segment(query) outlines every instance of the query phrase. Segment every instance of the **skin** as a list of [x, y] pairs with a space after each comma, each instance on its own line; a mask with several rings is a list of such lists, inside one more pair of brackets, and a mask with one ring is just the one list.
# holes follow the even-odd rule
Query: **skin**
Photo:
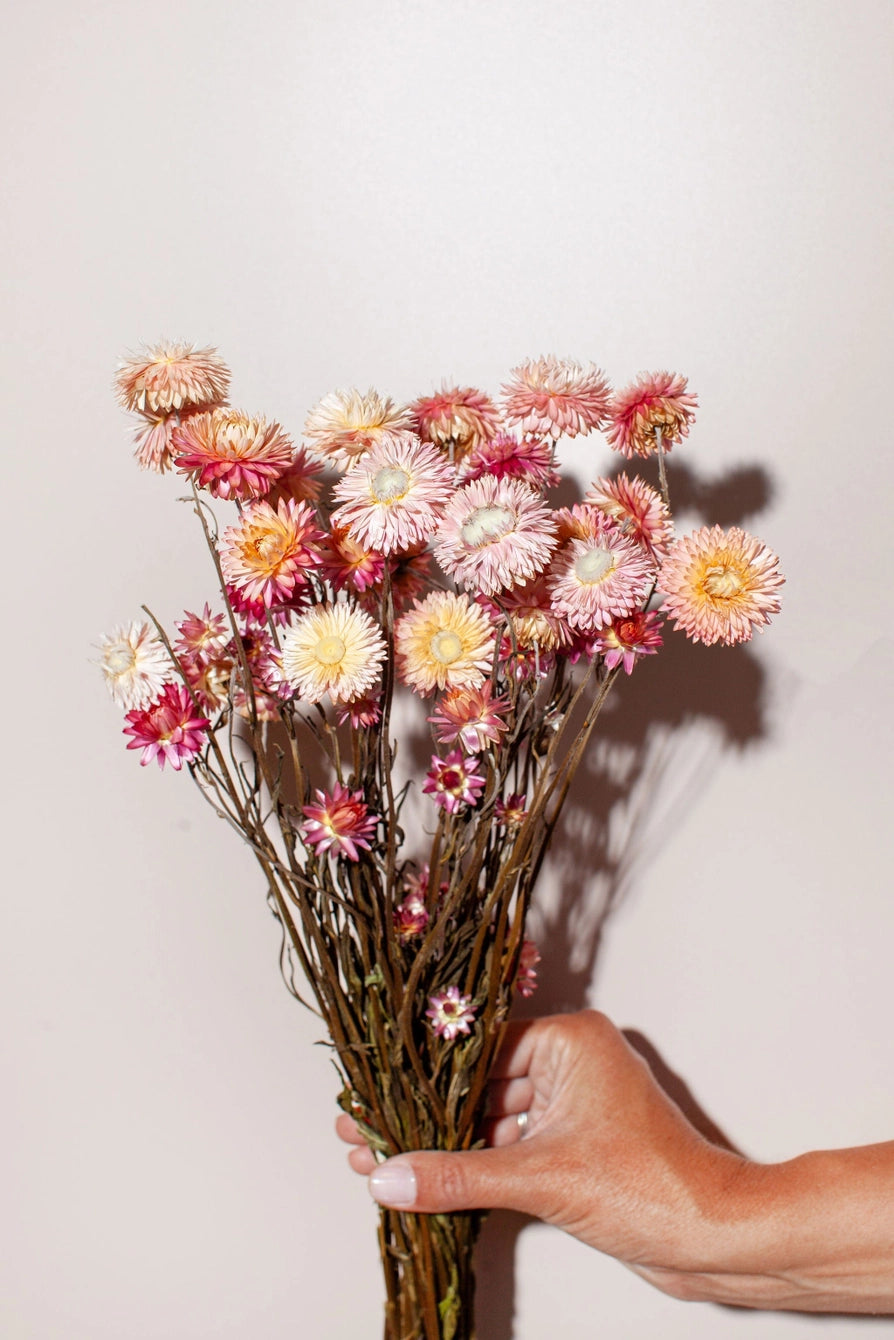
[[[467, 1153], [406, 1153], [379, 1165], [349, 1116], [338, 1117], [336, 1131], [352, 1147], [348, 1160], [356, 1172], [370, 1177], [370, 1191], [380, 1203], [425, 1213], [506, 1207], [542, 1219], [621, 1261], [672, 1297], [768, 1309], [894, 1314], [894, 1142], [834, 1151], [816, 1151], [780, 1164], [759, 1165], [702, 1137], [654, 1079], [651, 1070], [604, 1014], [586, 1011], [511, 1025], [497, 1061], [489, 1093], [488, 1148]], [[517, 1114], [529, 1114], [523, 1140]]]

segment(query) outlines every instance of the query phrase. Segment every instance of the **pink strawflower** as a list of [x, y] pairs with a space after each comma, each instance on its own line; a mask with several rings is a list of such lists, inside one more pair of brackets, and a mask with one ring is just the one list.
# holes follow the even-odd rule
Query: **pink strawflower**
[[499, 427], [499, 413], [490, 398], [478, 389], [469, 387], [451, 387], [443, 383], [441, 389], [429, 397], [421, 397], [409, 406], [418, 435], [422, 441], [429, 442], [442, 449], [452, 448], [456, 457], [463, 456], [495, 435]]
[[504, 799], [498, 799], [495, 806], [495, 815], [497, 822], [501, 823], [509, 829], [514, 829], [520, 826], [527, 814], [526, 803], [526, 796], [522, 793], [512, 793]]
[[785, 580], [778, 570], [778, 557], [759, 540], [738, 527], [725, 531], [719, 526], [703, 528], [675, 543], [663, 563], [659, 575], [659, 585], [665, 596], [663, 607], [691, 639], [709, 645], [719, 641], [727, 645], [750, 640], [755, 629], [766, 625], [780, 608], [778, 592]]
[[184, 620], [175, 622], [175, 626], [180, 636], [175, 643], [175, 649], [182, 662], [204, 663], [222, 652], [228, 640], [228, 624], [225, 614], [212, 614], [210, 605], [206, 602], [200, 615], [186, 611]]
[[697, 396], [687, 392], [687, 378], [667, 371], [639, 374], [634, 383], [616, 394], [610, 404], [610, 425], [607, 431], [607, 438], [611, 446], [629, 458], [636, 454], [647, 458], [657, 450], [656, 430], [660, 430], [663, 449], [667, 452], [687, 435], [698, 403]]
[[140, 762], [144, 766], [156, 758], [162, 770], [168, 761], [175, 770], [180, 770], [184, 762], [189, 763], [199, 754], [205, 743], [210, 722], [206, 717], [194, 715], [195, 709], [189, 694], [183, 684], [165, 684], [159, 698], [146, 709], [136, 709], [127, 713], [124, 733], [132, 736], [126, 748], [143, 750]]
[[450, 814], [456, 813], [463, 805], [474, 806], [482, 793], [485, 783], [485, 776], [475, 771], [479, 761], [477, 756], [466, 757], [460, 749], [455, 749], [443, 759], [433, 754], [431, 766], [422, 787], [424, 793], [432, 795], [436, 803]]
[[[431, 887], [431, 872], [429, 863], [425, 862], [416, 872], [411, 866], [403, 871], [402, 878], [406, 899], [416, 899], [421, 901], [425, 904], [430, 901]], [[437, 902], [441, 901], [448, 891], [450, 883], [446, 880], [442, 880], [439, 886]]]
[[281, 500], [275, 511], [264, 499], [248, 504], [242, 511], [239, 524], [224, 531], [219, 545], [222, 570], [226, 581], [241, 589], [252, 600], [262, 600], [267, 607], [290, 598], [296, 588], [307, 584], [308, 569], [314, 570], [319, 563], [318, 544], [322, 538], [313, 510], [305, 503]]
[[461, 993], [457, 986], [449, 986], [444, 992], [433, 994], [429, 999], [429, 1007], [426, 1012], [426, 1017], [431, 1020], [431, 1027], [436, 1036], [451, 1041], [459, 1034], [469, 1035], [476, 1011], [472, 1006], [472, 998]]
[[528, 435], [519, 438], [508, 433], [501, 432], [472, 451], [463, 466], [463, 478], [468, 481], [490, 475], [496, 478], [517, 478], [538, 490], [557, 485], [560, 479], [559, 473], [553, 466], [554, 443], [552, 439]]
[[630, 478], [624, 472], [613, 479], [601, 478], [594, 481], [584, 498], [584, 503], [596, 507], [616, 522], [622, 531], [654, 553], [664, 553], [672, 535], [672, 521], [669, 509], [659, 493], [637, 476]]
[[293, 444], [280, 425], [261, 416], [253, 418], [233, 409], [216, 408], [208, 412], [194, 415], [172, 431], [172, 445], [177, 454], [174, 465], [184, 473], [196, 475], [196, 486], [207, 489], [215, 497], [245, 501], [267, 494], [272, 483], [291, 467], [294, 451]]
[[258, 625], [266, 627], [268, 618], [272, 618], [275, 624], [284, 625], [288, 620], [287, 604], [290, 609], [302, 594], [307, 595], [307, 587], [298, 587], [287, 602], [271, 607], [267, 606], [262, 598], [249, 597], [246, 591], [226, 582], [225, 587], [228, 603], [239, 620], [249, 630]]
[[360, 857], [360, 850], [370, 850], [370, 840], [375, 834], [379, 816], [370, 813], [360, 790], [352, 792], [336, 781], [331, 794], [318, 789], [314, 791], [318, 803], [303, 806], [305, 821], [299, 830], [306, 845], [313, 847], [318, 857], [328, 851], [356, 862]]
[[617, 525], [593, 508], [587, 538], [570, 540], [564, 545], [551, 566], [548, 581], [553, 609], [564, 618], [573, 629], [590, 631], [603, 627], [615, 618], [629, 616], [646, 599], [649, 587], [655, 576], [655, 564], [642, 547], [622, 534]]
[[485, 476], [468, 483], [458, 490], [447, 505], [434, 547], [436, 559], [444, 570], [467, 588], [490, 595], [527, 581], [545, 567], [555, 546], [555, 524], [550, 511], [536, 492], [520, 481]]
[[372, 446], [389, 436], [413, 431], [414, 421], [407, 407], [396, 406], [390, 397], [383, 396], [371, 388], [365, 395], [353, 389], [346, 391], [337, 390], [324, 397], [310, 411], [304, 424], [304, 433], [310, 450], [340, 470], [348, 469]]
[[661, 616], [656, 612], [644, 612], [638, 611], [626, 617], [617, 619], [600, 631], [593, 640], [593, 650], [602, 654], [606, 667], [611, 670], [621, 663], [626, 674], [631, 674], [634, 664], [641, 656], [656, 653], [663, 643], [660, 632]]
[[395, 649], [398, 671], [403, 681], [418, 692], [426, 694], [434, 690], [470, 688], [482, 684], [491, 666], [495, 644], [493, 624], [485, 611], [466, 596], [447, 591], [434, 591], [401, 616], [395, 626]]
[[436, 727], [435, 736], [439, 744], [460, 743], [467, 753], [479, 753], [492, 743], [496, 744], [508, 727], [504, 719], [510, 705], [506, 696], [493, 697], [491, 681], [487, 681], [480, 687], [452, 690], [442, 697], [434, 714], [426, 719]]
[[564, 434], [571, 437], [604, 427], [611, 392], [605, 374], [592, 363], [584, 366], [570, 359], [550, 355], [529, 360], [512, 370], [510, 381], [502, 387], [502, 404], [506, 421], [522, 429], [556, 438]]
[[403, 943], [420, 937], [426, 929], [430, 920], [430, 916], [421, 898], [416, 895], [410, 895], [393, 910], [393, 922], [396, 938]]
[[541, 960], [541, 956], [534, 941], [525, 938], [522, 945], [516, 980], [516, 988], [520, 996], [530, 999], [537, 987], [537, 966]]
[[152, 415], [180, 410], [186, 407], [206, 407], [223, 401], [227, 398], [230, 378], [229, 370], [214, 348], [198, 348], [189, 343], [165, 341], [156, 346], [146, 347], [139, 354], [126, 359], [120, 364], [116, 374], [115, 382], [119, 403], [126, 409]]
[[339, 725], [343, 725], [348, 722], [355, 731], [367, 731], [381, 719], [381, 708], [379, 700], [367, 696], [344, 703], [336, 700], [335, 705], [337, 709], [337, 720]]
[[444, 507], [454, 489], [454, 473], [434, 447], [407, 436], [390, 436], [387, 440], [374, 444], [334, 487], [334, 499], [342, 504], [332, 514], [333, 525], [344, 528], [355, 541], [366, 548], [385, 554], [403, 552], [426, 542], [438, 526]]
[[505, 634], [505, 644], [524, 653], [535, 651], [539, 654], [556, 651], [567, 645], [570, 635], [567, 623], [552, 607], [546, 575], [540, 574], [534, 578], [501, 594], [499, 606], [486, 598], [480, 598], [486, 607], [491, 609], [496, 621], [507, 620], [511, 630]]
[[267, 496], [268, 501], [275, 507], [282, 498], [308, 502], [315, 505], [321, 497], [323, 467], [320, 462], [310, 457], [305, 448], [302, 446], [294, 449], [291, 464], [273, 483]]
[[372, 552], [361, 544], [344, 528], [333, 525], [330, 533], [325, 536], [321, 544], [321, 557], [323, 574], [336, 590], [346, 590], [360, 594], [381, 584], [385, 569], [385, 559], [382, 554]]

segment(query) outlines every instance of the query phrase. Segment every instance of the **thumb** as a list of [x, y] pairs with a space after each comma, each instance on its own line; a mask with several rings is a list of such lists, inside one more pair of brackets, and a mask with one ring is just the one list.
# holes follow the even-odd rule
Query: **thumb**
[[395, 1156], [379, 1165], [369, 1177], [369, 1192], [378, 1203], [389, 1208], [426, 1213], [449, 1213], [466, 1210], [500, 1208], [525, 1209], [518, 1201], [519, 1194], [524, 1197], [526, 1154], [520, 1143], [506, 1147], [454, 1152], [417, 1152]]

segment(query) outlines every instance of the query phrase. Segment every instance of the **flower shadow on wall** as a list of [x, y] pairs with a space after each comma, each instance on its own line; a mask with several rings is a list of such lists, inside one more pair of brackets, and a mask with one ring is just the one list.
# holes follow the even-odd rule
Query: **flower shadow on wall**
[[[604, 932], [610, 914], [628, 895], [661, 896], [641, 888], [647, 871], [683, 814], [699, 800], [725, 753], [754, 747], [767, 737], [768, 686], [766, 672], [748, 643], [729, 648], [696, 646], [680, 634], [667, 636], [658, 657], [644, 659], [615, 689], [569, 795], [530, 918], [530, 928], [541, 954], [536, 996], [518, 1002], [515, 1015], [525, 1018], [587, 1007]], [[700, 478], [688, 463], [668, 465], [668, 482], [677, 515], [687, 513], [728, 526], [741, 524], [768, 505], [773, 496], [769, 474], [760, 466], [739, 467], [711, 480]], [[479, 1340], [513, 1340], [516, 1242], [528, 1219], [515, 1213], [496, 1212], [486, 1222], [478, 1250], [489, 1265], [479, 1278]], [[651, 1041], [636, 1034], [630, 1042], [643, 1054], [670, 1095], [707, 1137], [731, 1147], [721, 1129], [699, 1108], [684, 1081], [670, 1070]]]

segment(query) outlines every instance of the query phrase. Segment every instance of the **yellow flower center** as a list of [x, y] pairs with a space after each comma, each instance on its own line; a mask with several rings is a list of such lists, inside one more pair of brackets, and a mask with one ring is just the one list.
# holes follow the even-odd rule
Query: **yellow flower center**
[[462, 640], [456, 632], [449, 630], [440, 630], [430, 640], [430, 649], [433, 656], [438, 662], [444, 665], [449, 665], [453, 663], [462, 655], [463, 649]]
[[329, 634], [320, 638], [315, 647], [315, 655], [317, 660], [325, 665], [336, 665], [343, 659], [347, 649], [344, 640], [336, 634]]
[[574, 566], [575, 575], [582, 584], [586, 585], [597, 584], [604, 580], [615, 568], [615, 557], [611, 550], [600, 547], [588, 549], [576, 559]]
[[512, 530], [515, 518], [512, 509], [499, 503], [473, 509], [460, 529], [461, 540], [470, 548], [480, 548], [503, 537]]
[[269, 567], [275, 567], [282, 560], [285, 548], [284, 537], [278, 534], [266, 533], [259, 537], [254, 543], [254, 547], [259, 558]]
[[133, 669], [136, 664], [136, 655], [133, 649], [126, 645], [119, 645], [110, 650], [106, 657], [106, 663], [110, 671], [116, 676], [125, 674]]
[[735, 598], [742, 591], [744, 583], [740, 574], [733, 569], [722, 565], [716, 565], [708, 568], [703, 583], [704, 589], [709, 596], [727, 600]]
[[371, 491], [376, 501], [380, 503], [391, 503], [399, 500], [406, 496], [410, 486], [410, 478], [406, 471], [396, 466], [384, 466], [376, 472], [371, 482]]

